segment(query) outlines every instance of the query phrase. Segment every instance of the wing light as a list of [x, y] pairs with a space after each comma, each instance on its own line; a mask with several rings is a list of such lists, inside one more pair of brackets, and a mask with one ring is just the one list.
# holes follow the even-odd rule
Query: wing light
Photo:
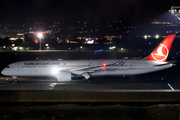
[[104, 64], [101, 66], [105, 67], [108, 65]]

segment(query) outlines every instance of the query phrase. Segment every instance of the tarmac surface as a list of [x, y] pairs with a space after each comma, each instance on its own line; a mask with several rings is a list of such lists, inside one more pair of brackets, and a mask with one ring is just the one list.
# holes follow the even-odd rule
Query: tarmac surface
[[[75, 79], [69, 82], [61, 82], [57, 83], [55, 79], [51, 78], [32, 78], [22, 77], [18, 79], [18, 82], [14, 82], [13, 78], [7, 77], [0, 77], [0, 96], [1, 94], [0, 103], [0, 119], [4, 119], [8, 120], [13, 119], [43, 119], [41, 120], [50, 119], [59, 119], [80, 120], [84, 119], [89, 120], [93, 119], [104, 120], [108, 119], [119, 120], [119, 119], [134, 120], [144, 119], [149, 120], [170, 120], [168, 119], [174, 120], [179, 119], [180, 113], [180, 107], [176, 102], [180, 101], [179, 94], [180, 87], [179, 76], [164, 76], [166, 77], [158, 76], [140, 76], [124, 77], [120, 76], [118, 77], [93, 78], [91, 83], [85, 83], [80, 79]], [[170, 104], [165, 102], [170, 101], [172, 102]], [[134, 103], [130, 102], [134, 101]]]
[[116, 104], [110, 105], [84, 105], [62, 104], [58, 104], [56, 105], [43, 105], [45, 106], [39, 105], [35, 105], [15, 106], [10, 106], [4, 107], [2, 106], [0, 110], [0, 119], [5, 120], [10, 120], [14, 119], [21, 120], [178, 120], [179, 118], [179, 114], [178, 109], [176, 105], [166, 105], [160, 104], [162, 105], [144, 106], [128, 106]]
[[132, 91], [176, 91], [180, 90], [180, 80], [179, 76], [167, 76], [163, 77], [159, 76], [150, 76], [140, 77], [136, 76], [128, 77], [124, 76], [120, 76], [116, 77], [110, 77], [102, 78], [104, 77], [99, 78], [99, 77], [91, 79], [91, 83], [85, 83], [83, 80], [79, 79], [73, 79], [72, 81], [68, 82], [58, 82], [53, 78], [32, 78], [24, 77], [18, 78], [18, 82], [14, 82], [14, 80], [10, 77], [0, 77], [0, 90], [62, 90], [83, 91]]

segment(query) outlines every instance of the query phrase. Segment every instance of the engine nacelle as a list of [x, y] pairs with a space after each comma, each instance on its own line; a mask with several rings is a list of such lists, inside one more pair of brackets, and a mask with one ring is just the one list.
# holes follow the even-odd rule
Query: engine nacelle
[[58, 82], [63, 81], [71, 81], [71, 72], [61, 71], [59, 72], [55, 75], [55, 76]]

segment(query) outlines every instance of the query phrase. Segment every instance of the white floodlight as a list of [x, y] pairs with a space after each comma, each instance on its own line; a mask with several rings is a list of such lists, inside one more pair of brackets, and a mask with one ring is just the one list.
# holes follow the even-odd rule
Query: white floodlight
[[144, 39], [147, 39], [148, 36], [146, 35], [144, 35]]
[[111, 50], [114, 50], [116, 47], [117, 46], [113, 46], [108, 48]]
[[155, 38], [158, 39], [159, 37], [159, 35], [156, 35]]
[[40, 45], [39, 50], [41, 50], [41, 40], [43, 36], [43, 34], [41, 33], [37, 33], [37, 35], [39, 38], [39, 47]]
[[42, 33], [38, 33], [37, 35], [40, 39], [41, 37], [42, 39], [43, 35]]

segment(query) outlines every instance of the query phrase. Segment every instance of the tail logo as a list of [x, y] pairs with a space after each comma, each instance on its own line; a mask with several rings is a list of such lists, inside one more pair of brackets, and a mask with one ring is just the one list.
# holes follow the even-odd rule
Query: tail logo
[[176, 34], [170, 34], [172, 35], [168, 35], [158, 46], [147, 58], [144, 59], [149, 60], [151, 60], [165, 62], [168, 56], [169, 52], [171, 48], [171, 46], [174, 40]]
[[167, 57], [169, 53], [169, 51], [166, 45], [162, 44], [160, 44], [160, 45], [157, 49], [156, 51], [158, 52], [156, 53], [153, 52], [152, 55], [153, 58], [158, 61], [162, 61], [166, 60]]

